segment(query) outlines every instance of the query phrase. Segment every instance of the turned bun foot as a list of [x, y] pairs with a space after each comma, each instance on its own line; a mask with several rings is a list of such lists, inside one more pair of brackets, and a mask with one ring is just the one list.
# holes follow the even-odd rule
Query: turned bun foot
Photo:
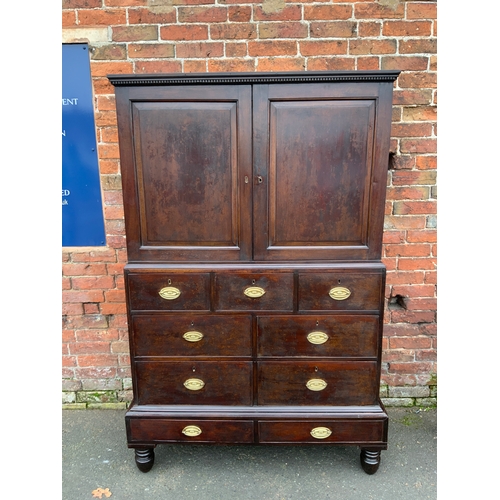
[[381, 453], [380, 450], [376, 451], [366, 450], [362, 449], [360, 456], [361, 464], [364, 471], [368, 474], [374, 474], [378, 470], [380, 463], [380, 457]]
[[135, 461], [137, 466], [140, 471], [145, 473], [151, 470], [154, 464], [154, 448], [145, 448], [143, 449], [135, 449]]

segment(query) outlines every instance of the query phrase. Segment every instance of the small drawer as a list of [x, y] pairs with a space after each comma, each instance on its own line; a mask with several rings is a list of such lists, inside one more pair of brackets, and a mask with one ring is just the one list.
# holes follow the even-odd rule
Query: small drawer
[[210, 420], [189, 419], [183, 420], [156, 418], [132, 418], [128, 420], [127, 429], [129, 443], [140, 442], [189, 442], [206, 443], [210, 442], [217, 443], [252, 443], [254, 439], [254, 421]]
[[377, 359], [378, 349], [379, 315], [348, 315], [344, 314], [328, 316], [317, 315], [313, 316], [258, 316], [257, 321], [258, 342], [258, 357], [364, 357]]
[[210, 273], [200, 273], [170, 274], [164, 273], [128, 273], [126, 277], [130, 306], [130, 310], [199, 310], [210, 311]]
[[386, 443], [386, 423], [382, 420], [364, 420], [344, 419], [346, 420], [322, 421], [258, 421], [259, 443], [315, 443], [382, 444]]
[[153, 404], [164, 404], [223, 405], [250, 405], [252, 401], [252, 362], [216, 361], [194, 361], [168, 362], [153, 362], [139, 361], [135, 362], [137, 394], [138, 404], [144, 405]]
[[376, 404], [378, 396], [377, 371], [377, 363], [369, 361], [335, 361], [327, 362], [293, 361], [285, 362], [264, 361], [258, 363], [258, 404], [263, 405], [369, 405]]
[[221, 311], [253, 310], [258, 311], [293, 311], [293, 273], [267, 273], [241, 272], [239, 273], [217, 273], [215, 277], [215, 309]]
[[382, 301], [382, 290], [383, 278], [382, 274], [360, 273], [333, 273], [303, 273], [299, 274], [298, 305], [299, 311], [328, 310], [380, 310]]
[[252, 357], [252, 320], [250, 315], [225, 316], [221, 315], [209, 315], [149, 314], [132, 316], [131, 325], [131, 340], [135, 356], [183, 356], [187, 357], [212, 356]]

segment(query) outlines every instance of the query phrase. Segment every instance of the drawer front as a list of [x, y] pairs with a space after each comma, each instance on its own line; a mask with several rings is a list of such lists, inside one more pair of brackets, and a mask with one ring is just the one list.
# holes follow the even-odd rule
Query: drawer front
[[345, 361], [315, 362], [295, 361], [285, 362], [264, 361], [258, 363], [258, 404], [263, 405], [367, 405], [376, 404], [378, 395], [377, 372], [377, 363], [369, 361]]
[[298, 357], [302, 356], [335, 357], [369, 357], [376, 358], [378, 353], [378, 347], [379, 315], [340, 315], [326, 316], [316, 315], [314, 316], [261, 316], [257, 318], [257, 341], [259, 357]]
[[158, 418], [142, 419], [133, 418], [128, 421], [128, 442], [191, 442], [204, 443], [208, 442], [221, 443], [250, 443], [254, 441], [254, 421], [210, 420], [201, 420], [193, 419], [179, 420]]
[[215, 309], [221, 311], [255, 310], [260, 311], [293, 311], [293, 273], [256, 273], [250, 272], [248, 273], [218, 273], [215, 277]]
[[381, 274], [372, 274], [324, 273], [320, 274], [312, 273], [301, 273], [299, 277], [298, 304], [299, 311], [328, 310], [380, 310], [383, 278]]
[[361, 443], [383, 444], [386, 442], [385, 425], [384, 421], [380, 420], [367, 421], [368, 420], [347, 420], [323, 421], [262, 421], [258, 422], [259, 443], [348, 443], [352, 444]]
[[210, 274], [206, 273], [166, 274], [168, 273], [134, 274], [126, 274], [130, 306], [131, 310], [201, 310], [210, 311]]
[[137, 394], [138, 404], [191, 404], [195, 405], [212, 404], [237, 405], [250, 405], [252, 401], [252, 363], [227, 361], [222, 362], [212, 361], [206, 362], [194, 361], [170, 362], [151, 362], [135, 361]]
[[250, 315], [226, 316], [220, 315], [149, 314], [132, 316], [131, 326], [133, 347], [135, 356], [184, 356], [188, 357], [205, 356], [219, 356], [252, 357], [252, 320]]

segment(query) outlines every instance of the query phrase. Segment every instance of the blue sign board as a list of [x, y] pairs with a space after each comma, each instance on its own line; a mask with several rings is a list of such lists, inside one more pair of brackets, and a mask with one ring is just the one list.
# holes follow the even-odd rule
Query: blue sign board
[[105, 246], [105, 234], [97, 151], [93, 99], [91, 83], [89, 53], [87, 44], [63, 44], [62, 51], [62, 196], [62, 246]]

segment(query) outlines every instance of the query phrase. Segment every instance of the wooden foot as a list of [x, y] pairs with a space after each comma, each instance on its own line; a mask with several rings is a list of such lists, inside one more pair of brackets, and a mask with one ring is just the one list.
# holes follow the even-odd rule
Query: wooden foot
[[154, 448], [135, 448], [135, 461], [137, 466], [140, 471], [145, 473], [149, 471], [153, 467], [154, 461]]
[[380, 457], [381, 453], [379, 449], [375, 451], [366, 449], [362, 449], [360, 454], [361, 464], [364, 471], [368, 474], [374, 474], [378, 470], [380, 463]]

